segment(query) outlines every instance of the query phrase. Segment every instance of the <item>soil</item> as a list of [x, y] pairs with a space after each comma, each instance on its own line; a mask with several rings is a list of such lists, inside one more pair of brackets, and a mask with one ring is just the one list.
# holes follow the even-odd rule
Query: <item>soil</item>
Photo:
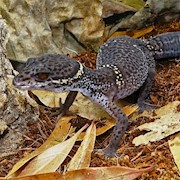
[[[147, 145], [141, 145], [137, 147], [131, 143], [136, 134], [143, 133], [133, 129], [142, 124], [153, 120], [146, 118], [142, 118], [137, 121], [132, 122], [122, 140], [120, 148], [118, 151], [121, 155], [117, 158], [111, 158], [106, 160], [101, 156], [94, 152], [92, 153], [91, 167], [96, 167], [118, 165], [129, 167], [139, 168], [146, 167], [152, 164], [155, 168], [154, 170], [148, 173], [144, 173], [139, 179], [180, 179], [180, 174], [176, 166], [169, 148], [168, 144], [168, 140], [173, 138], [174, 135], [166, 138], [157, 142], [152, 143]], [[24, 137], [24, 141], [19, 149], [16, 153], [10, 155], [8, 154], [3, 157], [3, 159], [0, 159], [0, 176], [4, 176], [8, 173], [15, 163], [41, 145], [48, 137], [52, 131], [55, 126], [55, 121], [56, 117], [51, 115], [54, 109], [46, 108], [41, 105], [40, 110], [41, 114], [37, 123], [38, 124], [29, 124], [30, 132]], [[165, 60], [157, 61], [157, 71], [154, 85], [149, 97], [152, 105], [163, 106], [167, 104], [176, 100], [180, 100], [180, 63], [173, 60], [174, 59]], [[153, 31], [150, 33], [145, 35], [146, 38], [165, 32], [172, 31], [180, 31], [180, 22], [173, 22], [166, 24], [156, 24]], [[85, 65], [91, 68], [95, 68], [96, 60], [97, 53], [90, 50], [77, 55], [74, 58], [81, 62]], [[105, 147], [108, 143], [112, 130], [109, 131], [97, 138], [95, 148], [101, 148]], [[78, 118], [76, 122], [79, 126], [82, 123], [88, 121], [82, 118]], [[64, 163], [65, 166], [69, 162], [70, 158], [67, 158]], [[77, 143], [75, 149], [76, 149], [78, 145]]]

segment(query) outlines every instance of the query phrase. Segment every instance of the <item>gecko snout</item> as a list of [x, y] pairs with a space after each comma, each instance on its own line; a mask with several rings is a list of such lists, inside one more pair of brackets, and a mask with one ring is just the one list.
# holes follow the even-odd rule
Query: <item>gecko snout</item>
[[31, 77], [29, 76], [24, 77], [23, 75], [18, 75], [14, 77], [13, 81], [13, 85], [21, 89], [25, 89], [23, 87], [27, 86], [27, 82], [29, 82], [30, 85]]

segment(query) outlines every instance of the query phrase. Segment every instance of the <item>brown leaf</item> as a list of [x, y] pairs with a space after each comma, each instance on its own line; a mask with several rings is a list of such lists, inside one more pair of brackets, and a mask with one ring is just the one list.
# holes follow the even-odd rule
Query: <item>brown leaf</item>
[[138, 169], [134, 168], [111, 166], [113, 167], [100, 167], [81, 169], [72, 171], [68, 171], [66, 174], [62, 175], [56, 172], [52, 173], [42, 174], [29, 176], [13, 178], [12, 180], [35, 180], [33, 179], [40, 180], [59, 180], [63, 179], [84, 180], [84, 179], [88, 180], [97, 179], [95, 180], [100, 180], [104, 179], [104, 180], [108, 179], [119, 180], [132, 180], [138, 177], [143, 173], [152, 171], [155, 168], [153, 167], [149, 167], [142, 169]]
[[11, 176], [15, 174], [21, 167], [33, 158], [37, 156], [49, 148], [59, 143], [60, 142], [65, 140], [70, 132], [73, 131], [70, 128], [70, 124], [68, 122], [75, 117], [69, 116], [71, 117], [62, 117], [58, 122], [54, 130], [44, 144], [34, 151], [26, 156], [14, 165], [12, 169], [8, 174], [6, 177], [6, 178]]
[[68, 171], [73, 170], [75, 170], [89, 167], [91, 159], [91, 154], [94, 148], [95, 141], [96, 137], [96, 126], [93, 121], [91, 125], [86, 132], [82, 143], [78, 150], [74, 156], [71, 160], [68, 169]]
[[145, 112], [139, 116], [145, 116], [155, 118], [156, 120], [152, 122], [143, 124], [136, 128], [138, 129], [142, 131], [142, 130], [146, 130], [148, 132], [144, 134], [134, 138], [133, 141], [133, 143], [137, 146], [143, 144], [147, 144], [150, 142], [152, 142], [160, 140], [179, 131], [180, 131], [180, 112], [177, 112], [177, 107], [180, 103], [180, 101], [176, 101], [174, 102], [169, 104], [159, 109], [155, 110], [155, 112], [156, 116], [155, 117], [153, 112]]
[[75, 134], [70, 138], [67, 140], [57, 144], [49, 148], [43, 152], [31, 161], [23, 170], [19, 175], [19, 177], [22, 176], [36, 174], [47, 173], [51, 172], [55, 172], [57, 169], [62, 163], [68, 155], [81, 132], [86, 129], [88, 125], [86, 125], [83, 127]]
[[174, 160], [180, 172], [180, 133], [178, 133], [175, 137], [174, 139], [168, 141], [170, 150], [173, 155]]
[[142, 169], [137, 169], [133, 168], [112, 166], [113, 167], [98, 167], [83, 169], [72, 171], [68, 171], [65, 175], [66, 178], [69, 179], [83, 179], [90, 180], [94, 179], [98, 180], [107, 179], [120, 180], [118, 179], [128, 180], [132, 180], [136, 178], [142, 174], [142, 173], [151, 171], [155, 168], [151, 167], [150, 167]]
[[154, 28], [154, 26], [150, 26], [144, 29], [138, 30], [130, 30], [117, 32], [113, 33], [110, 37], [111, 38], [119, 36], [125, 35], [135, 38], [139, 38], [147, 34], [148, 33], [150, 33]]

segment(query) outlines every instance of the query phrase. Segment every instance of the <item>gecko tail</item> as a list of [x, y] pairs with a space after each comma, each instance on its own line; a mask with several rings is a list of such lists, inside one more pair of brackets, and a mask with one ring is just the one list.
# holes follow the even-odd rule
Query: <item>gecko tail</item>
[[147, 44], [148, 49], [153, 52], [154, 58], [156, 59], [173, 58], [180, 57], [180, 31], [176, 31], [178, 32], [169, 32], [161, 34], [151, 38], [146, 42]]

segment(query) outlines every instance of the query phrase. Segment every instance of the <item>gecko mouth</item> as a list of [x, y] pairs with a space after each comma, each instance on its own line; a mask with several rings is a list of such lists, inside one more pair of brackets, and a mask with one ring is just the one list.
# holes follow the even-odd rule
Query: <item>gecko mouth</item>
[[16, 77], [14, 77], [13, 81], [13, 85], [18, 88], [24, 90], [29, 89], [31, 86], [30, 82], [28, 83], [27, 84], [28, 80], [31, 80], [29, 78], [23, 79], [24, 80], [20, 79], [17, 75]]
[[13, 85], [19, 89], [24, 90], [36, 90], [40, 89], [39, 90], [46, 87], [46, 86], [43, 82], [39, 82], [33, 83], [32, 79], [28, 78], [26, 78], [22, 79], [17, 76], [15, 77], [14, 77], [13, 81]]
[[24, 90], [26, 90], [30, 88], [30, 86], [28, 85], [26, 85], [21, 82], [14, 81], [16, 80], [14, 79], [13, 81], [13, 85], [19, 89]]

